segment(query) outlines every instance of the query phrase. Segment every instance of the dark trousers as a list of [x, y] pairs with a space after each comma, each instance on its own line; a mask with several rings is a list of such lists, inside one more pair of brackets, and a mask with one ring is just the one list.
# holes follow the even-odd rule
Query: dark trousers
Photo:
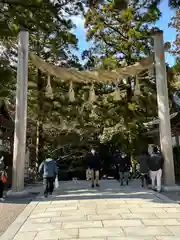
[[115, 165], [116, 170], [115, 175], [115, 180], [116, 178], [119, 182], [120, 177], [118, 165]]
[[0, 183], [0, 198], [3, 198], [4, 184], [1, 180]]
[[48, 178], [44, 178], [44, 194], [47, 195], [48, 193], [52, 194], [54, 189], [54, 184], [55, 178], [51, 177], [46, 177]]
[[147, 187], [149, 182], [148, 175], [148, 173], [141, 173], [141, 183], [143, 187], [144, 185], [144, 180], [145, 180]]
[[129, 171], [123, 172], [125, 171], [121, 172], [123, 171], [120, 171], [120, 178], [121, 184], [123, 184], [123, 180], [125, 180], [128, 185], [129, 177]]

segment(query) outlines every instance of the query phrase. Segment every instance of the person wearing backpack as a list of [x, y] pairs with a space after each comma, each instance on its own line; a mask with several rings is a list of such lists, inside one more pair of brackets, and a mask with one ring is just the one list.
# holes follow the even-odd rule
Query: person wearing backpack
[[4, 189], [4, 185], [7, 180], [7, 175], [5, 169], [4, 158], [2, 155], [0, 158], [0, 201], [4, 201], [3, 195]]
[[54, 190], [54, 185], [56, 177], [58, 173], [56, 161], [50, 158], [48, 158], [44, 161], [43, 161], [39, 167], [39, 173], [43, 176], [44, 190], [44, 196], [47, 197], [49, 196], [47, 195], [52, 195], [52, 194]]

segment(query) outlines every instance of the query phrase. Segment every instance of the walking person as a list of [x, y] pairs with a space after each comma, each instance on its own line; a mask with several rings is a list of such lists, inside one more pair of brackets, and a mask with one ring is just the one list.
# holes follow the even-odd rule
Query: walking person
[[121, 155], [119, 151], [117, 149], [116, 151], [113, 155], [113, 162], [116, 170], [115, 173], [115, 180], [116, 178], [118, 182], [120, 178], [119, 171], [119, 164], [121, 159]]
[[0, 158], [0, 201], [4, 201], [3, 195], [4, 191], [4, 186], [7, 180], [7, 174], [5, 170], [4, 158], [2, 155]]
[[141, 182], [141, 186], [144, 187], [144, 180], [146, 184], [147, 187], [149, 183], [148, 175], [149, 171], [148, 163], [149, 159], [149, 157], [150, 157], [147, 151], [142, 151], [142, 152], [138, 158], [139, 159], [137, 159], [140, 166]]
[[101, 165], [99, 153], [98, 155], [93, 147], [91, 150], [91, 152], [88, 156], [88, 168], [90, 169], [91, 173], [91, 179], [92, 183], [91, 187], [94, 188], [94, 178], [95, 176], [95, 181], [96, 187], [100, 187], [99, 182], [99, 174]]
[[131, 166], [131, 163], [130, 156], [124, 153], [123, 154], [122, 152], [121, 157], [119, 164], [120, 179], [120, 183], [122, 187], [123, 185], [123, 180], [125, 180], [125, 181], [128, 186], [129, 180], [129, 174]]
[[160, 192], [161, 192], [161, 184], [162, 172], [164, 161], [164, 160], [162, 156], [158, 151], [158, 149], [156, 146], [153, 148], [153, 152], [150, 157], [148, 163], [150, 171], [150, 175], [152, 184], [152, 189], [155, 190], [156, 190], [155, 183], [157, 183], [157, 191]]
[[48, 193], [51, 196], [54, 190], [54, 185], [56, 177], [58, 173], [56, 161], [50, 158], [48, 158], [44, 161], [43, 161], [39, 167], [39, 173], [43, 176], [44, 190], [44, 196], [47, 197], [48, 197]]

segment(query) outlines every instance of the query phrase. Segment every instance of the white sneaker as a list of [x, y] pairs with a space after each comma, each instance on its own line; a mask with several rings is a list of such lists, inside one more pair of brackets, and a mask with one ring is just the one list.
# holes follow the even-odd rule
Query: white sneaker
[[0, 201], [4, 201], [4, 198], [0, 198]]

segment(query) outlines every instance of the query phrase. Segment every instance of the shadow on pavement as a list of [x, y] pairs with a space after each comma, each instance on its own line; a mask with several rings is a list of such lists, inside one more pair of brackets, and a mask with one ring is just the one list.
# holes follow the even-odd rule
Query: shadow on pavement
[[106, 199], [121, 199], [128, 200], [126, 199], [134, 200], [138, 200], [143, 199], [149, 202], [161, 203], [163, 202], [172, 203], [172, 200], [170, 200], [170, 194], [159, 194], [150, 190], [146, 188], [140, 188], [140, 182], [136, 180], [131, 181], [128, 186], [124, 185], [125, 186], [120, 186], [116, 180], [101, 180], [100, 183], [100, 188], [96, 188], [92, 189], [90, 181], [79, 181], [75, 182], [71, 181], [67, 182], [60, 182], [58, 190], [57, 188], [51, 197], [50, 195], [48, 198], [44, 198], [43, 193], [43, 185], [39, 184], [36, 186], [29, 186], [25, 189], [28, 191], [28, 195], [24, 196], [10, 196], [6, 197], [4, 202], [1, 203], [2, 205], [6, 203], [9, 204], [27, 204], [33, 201], [48, 201], [81, 200]]
[[26, 186], [24, 191], [22, 193], [18, 194], [8, 194], [9, 193], [12, 191], [10, 189], [7, 194], [7, 192], [4, 194], [6, 195], [5, 200], [4, 202], [0, 202], [2, 203], [21, 204], [25, 203], [26, 204], [30, 202], [36, 198], [40, 193], [43, 188], [42, 184], [41, 184], [37, 183], [39, 184], [34, 184]]
[[90, 186], [90, 182], [86, 181], [82, 181], [75, 183], [71, 182], [67, 182], [61, 183], [59, 189], [56, 189], [56, 190], [53, 195], [46, 198], [41, 194], [35, 199], [38, 201], [54, 201], [83, 200], [106, 199], [112, 199], [116, 200], [120, 199], [129, 200], [138, 200], [136, 201], [143, 200], [147, 200], [148, 202], [159, 203], [172, 203], [172, 201], [164, 196], [146, 188], [141, 188], [139, 187], [139, 183], [136, 181], [131, 182], [129, 186], [124, 186], [120, 187], [118, 182], [114, 180], [102, 180], [101, 183], [100, 188], [96, 188], [92, 189]]
[[19, 196], [15, 197], [13, 196], [9, 196], [4, 199], [6, 200], [0, 203], [4, 204], [6, 203], [17, 204], [27, 204], [34, 200], [35, 200], [39, 193], [29, 193], [28, 196]]

